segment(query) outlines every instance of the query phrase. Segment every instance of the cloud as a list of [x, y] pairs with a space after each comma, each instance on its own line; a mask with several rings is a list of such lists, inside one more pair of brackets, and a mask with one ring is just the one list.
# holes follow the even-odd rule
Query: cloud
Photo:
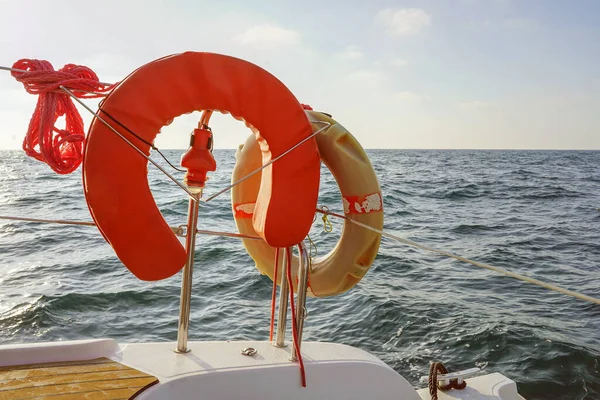
[[536, 30], [540, 28], [540, 24], [536, 20], [527, 18], [511, 18], [504, 21], [504, 25], [505, 27], [517, 30], [532, 31]]
[[356, 71], [351, 73], [347, 75], [347, 79], [357, 85], [367, 85], [376, 86], [382, 83], [383, 79], [382, 75], [379, 72], [371, 70], [362, 70]]
[[245, 46], [251, 46], [260, 50], [269, 50], [296, 45], [300, 42], [300, 34], [295, 31], [271, 25], [259, 25], [250, 28], [244, 32], [234, 37], [234, 41], [239, 44]]
[[458, 103], [457, 106], [461, 111], [475, 111], [490, 110], [495, 108], [496, 107], [494, 103], [476, 100], [477, 101], [462, 102]]
[[356, 60], [361, 58], [365, 55], [355, 46], [348, 46], [344, 51], [338, 54], [339, 57], [346, 60]]
[[487, 30], [493, 27], [494, 25], [488, 20], [475, 19], [471, 19], [466, 25], [466, 27], [477, 30]]
[[395, 36], [407, 36], [414, 35], [431, 25], [431, 15], [427, 14], [424, 10], [416, 8], [398, 9], [388, 8], [378, 12], [375, 19], [382, 24], [383, 24], [389, 34]]
[[399, 58], [392, 60], [390, 63], [390, 65], [397, 67], [404, 67], [408, 65], [408, 62], [405, 60]]
[[402, 92], [397, 92], [393, 94], [394, 99], [402, 102], [413, 103], [420, 103], [427, 102], [431, 101], [431, 97], [427, 95], [419, 93], [408, 91], [400, 91]]

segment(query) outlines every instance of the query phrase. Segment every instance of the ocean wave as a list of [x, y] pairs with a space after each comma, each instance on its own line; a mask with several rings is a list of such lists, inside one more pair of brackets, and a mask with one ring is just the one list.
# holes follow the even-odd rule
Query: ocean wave
[[575, 191], [566, 189], [562, 187], [558, 186], [541, 186], [543, 187], [532, 188], [529, 193], [520, 196], [525, 199], [536, 200], [545, 200], [556, 199], [571, 198], [580, 197], [582, 193]]
[[476, 234], [480, 233], [493, 231], [502, 230], [507, 228], [507, 226], [502, 224], [496, 225], [472, 224], [461, 224], [457, 226], [450, 229], [451, 232], [462, 234]]

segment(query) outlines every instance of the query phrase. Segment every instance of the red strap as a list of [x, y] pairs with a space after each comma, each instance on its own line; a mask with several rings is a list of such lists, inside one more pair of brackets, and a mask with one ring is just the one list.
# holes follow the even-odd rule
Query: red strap
[[295, 316], [296, 316], [294, 301], [294, 288], [292, 283], [291, 264], [291, 251], [286, 251], [287, 259], [287, 279], [289, 288], [290, 302], [292, 317], [292, 331], [295, 351], [299, 362], [301, 375], [302, 386], [306, 388], [306, 379], [304, 366], [301, 353], [300, 352], [298, 340], [297, 323]]
[[276, 297], [277, 285], [277, 280], [279, 261], [280, 249], [276, 247], [274, 266], [274, 273], [272, 293], [271, 313], [270, 332], [269, 340], [272, 341], [273, 339], [274, 324], [275, 308]]

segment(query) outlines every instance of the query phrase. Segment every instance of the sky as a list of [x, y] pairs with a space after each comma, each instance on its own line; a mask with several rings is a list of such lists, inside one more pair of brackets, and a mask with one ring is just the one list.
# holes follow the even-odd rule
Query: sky
[[[20, 58], [48, 59], [57, 69], [70, 62], [91, 67], [103, 82], [119, 81], [139, 66], [166, 55], [189, 51], [209, 51], [242, 58], [261, 66], [282, 81], [301, 102], [328, 113], [351, 132], [365, 148], [440, 149], [600, 149], [600, 0], [425, 0], [399, 1], [384, 0], [306, 1], [222, 0], [218, 1], [148, 0], [64, 1], [0, 0], [0, 65], [10, 66]], [[6, 72], [0, 70], [0, 148], [20, 148], [37, 100]], [[229, 116], [217, 115], [212, 120], [216, 148], [235, 148], [246, 140], [251, 131]], [[179, 117], [157, 137], [156, 146], [167, 149], [188, 147], [190, 131], [196, 126], [199, 113]], [[87, 128], [92, 117], [80, 107]], [[87, 100], [95, 108], [98, 102]]]

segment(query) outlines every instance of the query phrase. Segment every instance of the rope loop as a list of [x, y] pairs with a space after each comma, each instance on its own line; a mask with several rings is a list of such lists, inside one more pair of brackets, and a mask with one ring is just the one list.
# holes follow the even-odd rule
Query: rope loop
[[448, 373], [448, 371], [444, 365], [440, 362], [432, 362], [430, 366], [428, 383], [429, 393], [431, 397], [431, 400], [438, 400], [438, 396], [437, 393], [438, 389], [442, 391], [447, 391], [453, 388], [459, 390], [466, 388], [467, 384], [465, 380], [458, 384], [458, 378], [456, 379], [450, 380], [449, 384], [445, 385], [439, 382], [437, 377], [438, 373], [443, 375]]
[[320, 210], [323, 214], [321, 219], [322, 219], [324, 226], [324, 231], [328, 233], [332, 233], [333, 227], [331, 223], [328, 218], [329, 212], [329, 208], [326, 206], [321, 206]]
[[307, 239], [309, 242], [309, 258], [311, 262], [311, 265], [318, 253], [318, 249], [316, 245], [311, 238], [310, 235], [307, 235]]

